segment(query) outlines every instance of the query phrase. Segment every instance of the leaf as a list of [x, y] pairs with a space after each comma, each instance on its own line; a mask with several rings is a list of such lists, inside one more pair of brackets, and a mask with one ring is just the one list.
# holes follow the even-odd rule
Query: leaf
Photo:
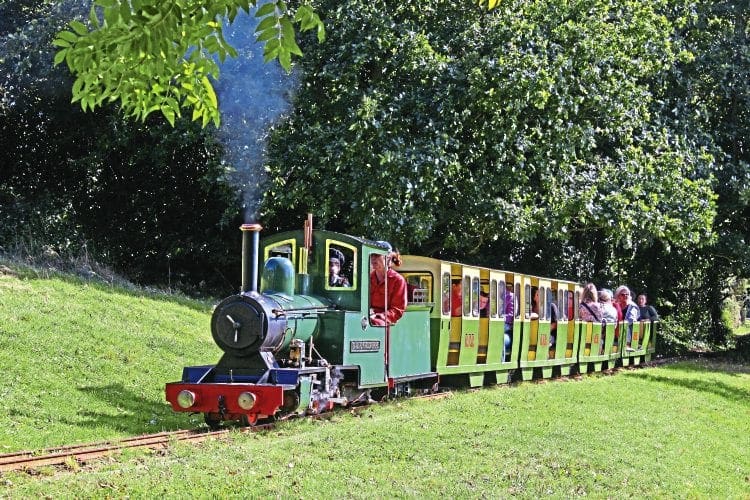
[[291, 68], [291, 53], [287, 50], [279, 50], [278, 56], [279, 62], [283, 69], [289, 72]]
[[66, 48], [57, 52], [54, 58], [54, 65], [56, 66], [63, 62], [65, 59], [67, 52]]
[[272, 28], [273, 29], [269, 29], [265, 30], [258, 35], [255, 40], [257, 42], [263, 42], [272, 38], [274, 38], [278, 36], [278, 32], [277, 30]]
[[96, 29], [100, 28], [100, 24], [99, 19], [96, 12], [96, 4], [92, 3], [89, 13], [89, 21], [94, 28], [95, 29]]
[[255, 16], [256, 17], [263, 17], [275, 12], [276, 7], [276, 3], [270, 2], [263, 5], [256, 11]]
[[69, 31], [62, 31], [57, 34], [58, 38], [60, 38], [73, 44], [77, 41], [79, 37], [76, 34]]
[[161, 106], [161, 111], [162, 113], [170, 124], [170, 125], [174, 127], [175, 121], [175, 113], [172, 107], [164, 105], [165, 106]]
[[255, 30], [256, 33], [272, 28], [276, 28], [278, 24], [278, 18], [275, 16], [267, 16], [259, 23]]
[[214, 90], [207, 76], [203, 76], [201, 80], [204, 89], [209, 99], [210, 103], [214, 108], [218, 107], [218, 103], [216, 95]]
[[88, 34], [88, 30], [85, 26], [84, 24], [79, 21], [75, 20], [74, 20], [69, 23], [69, 25], [79, 36], [83, 36]]

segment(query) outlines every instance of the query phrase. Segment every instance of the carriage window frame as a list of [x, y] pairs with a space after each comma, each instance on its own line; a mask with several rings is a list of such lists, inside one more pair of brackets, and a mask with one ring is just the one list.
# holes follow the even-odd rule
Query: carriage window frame
[[548, 310], [547, 305], [547, 287], [543, 286], [539, 286], [538, 289], [539, 302], [538, 307], [538, 315], [540, 320], [548, 320], [549, 318]]
[[565, 290], [559, 287], [557, 293], [558, 317], [559, 315], [558, 321], [562, 320], [563, 321], [568, 321], [568, 316], [567, 305], [564, 301], [565, 295]]
[[410, 279], [416, 277], [419, 279], [419, 286], [413, 285], [415, 290], [426, 290], [427, 292], [426, 300], [423, 302], [414, 302], [411, 296], [408, 303], [418, 304], [423, 303], [432, 303], [433, 289], [433, 281], [434, 281], [432, 272], [428, 271], [406, 271], [399, 273], [403, 276], [407, 283], [407, 288], [410, 284]]
[[480, 315], [479, 300], [481, 288], [480, 281], [478, 277], [472, 277], [472, 298], [471, 302], [472, 306], [472, 316], [477, 317]]
[[451, 289], [452, 283], [451, 276], [450, 272], [446, 271], [442, 273], [441, 286], [441, 291], [442, 313], [443, 316], [451, 316]]
[[[326, 239], [325, 244], [324, 279], [324, 286], [325, 290], [340, 291], [352, 291], [357, 290], [358, 276], [358, 260], [357, 247], [337, 240], [330, 239]], [[349, 280], [350, 286], [331, 286], [329, 279], [329, 270], [330, 250], [333, 247], [340, 251], [344, 250], [344, 258], [349, 259], [348, 253], [352, 256], [349, 264], [346, 264], [348, 272], [344, 274]]]
[[472, 299], [471, 286], [471, 276], [465, 275], [462, 281], [462, 316], [470, 316], [471, 314]]
[[521, 317], [521, 304], [520, 300], [521, 288], [521, 282], [515, 283], [514, 306], [514, 317], [520, 319]]
[[524, 308], [525, 314], [524, 312], [525, 319], [530, 319], [532, 310], [532, 306], [531, 285], [529, 284], [525, 284], [524, 289]]
[[489, 305], [490, 317], [494, 318], [498, 317], [498, 310], [499, 312], [498, 303], [499, 303], [498, 296], [498, 282], [495, 278], [490, 281], [490, 303]]
[[[556, 307], [556, 302], [555, 298], [556, 298], [555, 290], [550, 287], [547, 290], [546, 295], [547, 299], [546, 304], [547, 319], [552, 320], [552, 309], [553, 303]], [[559, 317], [559, 310], [558, 315]]]

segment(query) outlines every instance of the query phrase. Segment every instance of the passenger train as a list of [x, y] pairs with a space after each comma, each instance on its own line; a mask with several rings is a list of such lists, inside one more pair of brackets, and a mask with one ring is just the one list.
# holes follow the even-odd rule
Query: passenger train
[[[638, 364], [650, 360], [655, 351], [658, 322], [602, 324], [577, 320], [581, 283], [465, 264], [420, 256], [404, 255], [397, 270], [407, 282], [408, 300], [404, 313], [396, 323], [382, 326], [370, 322], [370, 255], [388, 255], [391, 247], [386, 243], [313, 228], [309, 215], [303, 229], [260, 238], [260, 224], [242, 225], [242, 283], [240, 292], [221, 301], [213, 310], [210, 333], [223, 354], [216, 365], [184, 367], [181, 380], [166, 384], [166, 398], [176, 412], [202, 413], [212, 429], [229, 420], [249, 425], [269, 419], [324, 412], [338, 406], [363, 404], [382, 398], [437, 391], [444, 387], [473, 387], [510, 382], [512, 373], [522, 380], [568, 375]], [[330, 258], [334, 257], [345, 280], [331, 279]], [[629, 350], [623, 349], [626, 334], [633, 337]], [[510, 343], [505, 349], [506, 327]]]

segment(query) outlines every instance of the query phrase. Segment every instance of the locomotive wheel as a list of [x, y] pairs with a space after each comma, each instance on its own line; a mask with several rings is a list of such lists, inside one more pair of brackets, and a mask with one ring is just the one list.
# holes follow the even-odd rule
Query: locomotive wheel
[[208, 426], [210, 430], [214, 431], [219, 429], [221, 425], [221, 419], [213, 414], [209, 413], [204, 413], [204, 421]]
[[300, 402], [300, 398], [296, 390], [288, 390], [284, 392], [283, 399], [283, 404], [281, 410], [285, 413], [289, 413], [295, 411], [298, 407]]

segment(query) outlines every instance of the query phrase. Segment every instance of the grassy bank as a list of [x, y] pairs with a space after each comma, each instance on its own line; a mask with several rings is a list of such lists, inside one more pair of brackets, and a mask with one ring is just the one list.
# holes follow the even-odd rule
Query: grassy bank
[[138, 434], [176, 428], [186, 424], [185, 418], [176, 416], [164, 402], [163, 388], [166, 381], [179, 379], [183, 365], [215, 362], [218, 350], [211, 339], [208, 322], [210, 306], [199, 302], [83, 281], [73, 278], [38, 278], [28, 269], [19, 275], [0, 274], [0, 364], [3, 378], [0, 384], [0, 453]]
[[[233, 433], [226, 439], [194, 445], [178, 443], [159, 452], [131, 452], [122, 457], [68, 470], [44, 469], [32, 475], [18, 472], [0, 474], [0, 497], [170, 497], [428, 498], [529, 497], [547, 496], [749, 498], [750, 481], [750, 365], [706, 360], [623, 372], [613, 376], [586, 376], [582, 380], [524, 384], [458, 393], [439, 401], [407, 401], [368, 408], [357, 416], [344, 413], [330, 421], [290, 421], [273, 432], [252, 435]], [[163, 383], [177, 379], [183, 365], [214, 362], [219, 356], [208, 331], [209, 305], [66, 279], [42, 279], [0, 275], [0, 364], [3, 368], [0, 452], [117, 437], [197, 425], [201, 418], [173, 414], [163, 399]]]

